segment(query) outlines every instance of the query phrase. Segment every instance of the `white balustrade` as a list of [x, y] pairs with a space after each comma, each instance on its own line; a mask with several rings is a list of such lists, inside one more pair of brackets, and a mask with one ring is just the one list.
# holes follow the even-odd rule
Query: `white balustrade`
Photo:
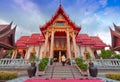
[[95, 59], [94, 62], [97, 66], [99, 68], [112, 69], [120, 69], [120, 59]]
[[[27, 59], [0, 59], [0, 67], [13, 67], [11, 66], [16, 67], [25, 67], [30, 66], [30, 61]], [[39, 61], [35, 61], [38, 65], [38, 62], [40, 62], [40, 60]]]

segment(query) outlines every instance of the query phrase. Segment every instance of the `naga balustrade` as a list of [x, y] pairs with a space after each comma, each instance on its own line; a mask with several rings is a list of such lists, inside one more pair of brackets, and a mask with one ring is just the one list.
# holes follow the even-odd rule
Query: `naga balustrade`
[[[0, 67], [13, 67], [11, 66], [16, 67], [25, 67], [30, 66], [30, 61], [27, 59], [0, 59]], [[40, 60], [36, 61], [34, 61], [38, 64], [39, 61], [40, 63]]]
[[108, 69], [120, 69], [120, 59], [97, 59], [93, 60], [95, 65], [99, 68], [97, 69], [105, 69], [103, 68]]

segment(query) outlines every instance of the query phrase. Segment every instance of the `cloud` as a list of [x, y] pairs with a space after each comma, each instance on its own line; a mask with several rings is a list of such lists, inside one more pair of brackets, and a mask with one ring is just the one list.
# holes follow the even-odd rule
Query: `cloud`
[[0, 24], [10, 24], [8, 22], [2, 19], [0, 19]]
[[15, 3], [18, 9], [20, 6], [21, 11], [23, 11], [24, 15], [30, 16], [26, 18], [30, 21], [34, 21], [32, 22], [36, 21], [34, 20], [39, 21], [40, 24], [43, 24], [44, 22], [43, 18], [44, 20], [44, 16], [40, 10], [40, 9], [37, 4], [36, 5], [33, 1], [32, 3], [32, 0], [14, 0]]
[[109, 33], [107, 32], [99, 31], [98, 35], [102, 40], [102, 41], [108, 45], [111, 45], [111, 35], [109, 31]]
[[104, 8], [107, 4], [107, 0], [99, 0], [99, 2]]

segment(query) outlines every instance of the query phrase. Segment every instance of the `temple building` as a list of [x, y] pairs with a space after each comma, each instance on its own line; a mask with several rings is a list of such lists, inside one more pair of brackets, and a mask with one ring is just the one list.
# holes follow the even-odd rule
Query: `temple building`
[[111, 35], [111, 39], [112, 45], [111, 49], [116, 51], [120, 51], [120, 26], [118, 26], [113, 23], [115, 30], [113, 30], [110, 28]]
[[87, 34], [79, 34], [80, 30], [81, 30], [81, 26], [78, 26], [70, 20], [69, 16], [64, 12], [64, 10], [60, 4], [57, 10], [50, 20], [44, 25], [39, 27], [41, 28], [40, 29], [41, 33], [35, 33], [30, 36], [21, 36], [20, 39], [17, 40], [16, 45], [17, 45], [16, 54], [15, 54], [11, 57], [15, 58], [17, 57], [17, 53], [20, 53], [23, 58], [27, 59], [31, 58], [30, 57], [33, 53], [40, 59], [42, 59], [44, 57], [54, 58], [58, 61], [60, 61], [60, 57], [65, 54], [66, 58], [72, 58], [81, 57], [85, 59], [87, 59], [87, 55], [88, 55], [93, 59], [98, 58], [97, 51], [98, 50], [104, 49], [106, 46], [106, 44], [102, 42], [102, 40], [97, 36], [90, 36]]
[[0, 59], [2, 56], [2, 54], [4, 50], [9, 50], [17, 48], [15, 46], [15, 31], [16, 27], [15, 26], [12, 30], [11, 26], [12, 28], [12, 21], [11, 23], [7, 25], [8, 24], [4, 25], [0, 25]]

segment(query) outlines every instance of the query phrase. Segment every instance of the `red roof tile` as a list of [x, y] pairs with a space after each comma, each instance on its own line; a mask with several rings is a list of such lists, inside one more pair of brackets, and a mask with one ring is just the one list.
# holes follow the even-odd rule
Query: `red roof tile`
[[26, 44], [30, 45], [28, 44], [37, 44], [45, 41], [43, 35], [41, 34], [32, 34], [26, 43]]
[[95, 48], [103, 48], [107, 45], [105, 44], [104, 44], [100, 38], [96, 36], [91, 36], [91, 37], [87, 35], [89, 34], [79, 34], [76, 39], [76, 41], [79, 45], [90, 46], [94, 47]]

